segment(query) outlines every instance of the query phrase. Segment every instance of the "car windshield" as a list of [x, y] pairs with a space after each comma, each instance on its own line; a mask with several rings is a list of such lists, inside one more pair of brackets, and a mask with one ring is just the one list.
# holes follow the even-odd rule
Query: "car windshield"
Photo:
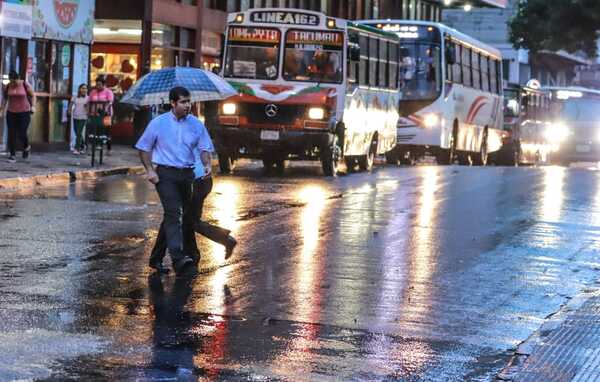
[[281, 32], [277, 29], [265, 28], [239, 27], [230, 27], [228, 31], [228, 36], [224, 74], [225, 77], [261, 79], [273, 79], [277, 78], [279, 64], [278, 61], [278, 55]]
[[441, 90], [441, 67], [440, 46], [435, 44], [410, 42], [412, 43], [402, 43], [400, 50], [400, 60], [399, 75], [401, 94], [403, 100], [420, 100], [437, 98]]
[[557, 101], [553, 106], [555, 117], [567, 122], [574, 121], [586, 122], [595, 121], [600, 121], [600, 98], [577, 98], [573, 97], [563, 101]]
[[284, 58], [283, 75], [284, 79], [292, 81], [313, 81], [327, 83], [341, 83], [343, 76], [343, 66], [342, 62], [343, 42], [343, 34], [339, 32], [325, 31], [291, 30], [286, 33], [286, 41]]

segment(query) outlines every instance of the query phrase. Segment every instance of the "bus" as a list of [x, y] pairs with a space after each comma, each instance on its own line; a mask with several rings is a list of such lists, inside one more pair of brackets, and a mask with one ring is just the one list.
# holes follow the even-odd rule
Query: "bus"
[[221, 172], [229, 173], [238, 158], [261, 159], [265, 169], [283, 171], [287, 160], [320, 160], [324, 175], [333, 176], [338, 172], [338, 164], [345, 162], [349, 172], [357, 167], [363, 170], [371, 170], [375, 156], [384, 154], [393, 148], [396, 142], [396, 127], [398, 120], [398, 64], [399, 42], [396, 35], [374, 28], [355, 24], [317, 12], [295, 9], [262, 8], [229, 14], [221, 75], [238, 91], [237, 95], [220, 102], [214, 118], [207, 118], [208, 126], [215, 143]]
[[600, 91], [581, 87], [548, 87], [547, 89], [551, 94], [550, 106], [552, 121], [546, 130], [545, 135], [552, 145], [549, 161], [554, 164], [568, 166], [574, 162], [600, 162], [600, 112]]
[[493, 162], [500, 165], [536, 164], [546, 162], [552, 149], [552, 143], [547, 139], [546, 130], [551, 120], [550, 111], [550, 91], [541, 88], [539, 81], [532, 79], [525, 85], [509, 84], [504, 89], [504, 135], [502, 139], [502, 146], [500, 150], [493, 154]]
[[500, 51], [440, 23], [408, 20], [363, 20], [359, 24], [372, 26], [385, 31], [396, 33], [400, 41], [399, 72], [400, 118], [397, 131], [397, 146], [387, 155], [388, 163], [412, 163], [426, 154], [434, 155], [440, 164], [454, 163], [483, 165], [487, 164], [489, 153], [499, 150], [502, 145], [502, 61]]

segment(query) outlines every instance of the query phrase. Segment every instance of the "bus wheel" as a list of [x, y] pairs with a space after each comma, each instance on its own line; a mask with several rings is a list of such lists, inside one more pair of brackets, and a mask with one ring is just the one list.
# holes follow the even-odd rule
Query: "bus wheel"
[[337, 170], [338, 164], [341, 154], [341, 149], [338, 143], [338, 139], [335, 134], [331, 146], [327, 147], [322, 151], [321, 156], [321, 161], [323, 172], [325, 176], [337, 176]]
[[344, 157], [344, 161], [347, 169], [348, 174], [349, 173], [353, 171], [354, 171], [356, 164], [356, 158], [352, 156], [346, 156], [348, 157]]
[[483, 136], [482, 142], [481, 144], [479, 153], [475, 154], [472, 156], [473, 162], [473, 164], [480, 166], [486, 166], [488, 161], [487, 139], [487, 130], [485, 130]]
[[369, 151], [366, 155], [362, 155], [357, 158], [358, 165], [360, 170], [363, 171], [371, 171], [373, 167], [376, 149], [377, 149], [377, 141], [373, 140], [369, 149]]
[[222, 154], [218, 154], [218, 160], [220, 171], [223, 174], [229, 174], [231, 173], [234, 166], [234, 162], [231, 156], [221, 153]]
[[398, 165], [399, 163], [399, 158], [398, 154], [396, 150], [390, 150], [392, 151], [388, 151], [385, 155], [386, 161], [387, 164], [394, 165]]

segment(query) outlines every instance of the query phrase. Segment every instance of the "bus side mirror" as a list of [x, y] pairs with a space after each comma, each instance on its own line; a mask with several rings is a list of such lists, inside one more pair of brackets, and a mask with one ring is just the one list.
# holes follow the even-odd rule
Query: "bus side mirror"
[[448, 45], [447, 44], [445, 53], [446, 59], [447, 64], [448, 64], [452, 65], [456, 63], [456, 50], [455, 45], [451, 44], [453, 45]]

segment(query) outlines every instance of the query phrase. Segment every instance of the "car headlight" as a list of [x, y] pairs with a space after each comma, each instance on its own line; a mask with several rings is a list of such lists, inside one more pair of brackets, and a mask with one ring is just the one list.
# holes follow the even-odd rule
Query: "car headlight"
[[313, 107], [309, 109], [308, 114], [309, 119], [319, 120], [323, 119], [325, 115], [325, 111], [323, 108], [319, 107]]
[[563, 141], [567, 138], [570, 133], [569, 128], [563, 123], [559, 122], [550, 125], [546, 129], [544, 134], [547, 140], [551, 143], [559, 143]]
[[439, 116], [433, 113], [429, 113], [424, 116], [423, 121], [424, 126], [428, 128], [432, 128], [438, 126], [439, 126], [440, 120]]
[[237, 110], [237, 105], [238, 104], [229, 102], [230, 103], [224, 103], [222, 106], [222, 110], [223, 114], [228, 115], [232, 115], [236, 114]]

